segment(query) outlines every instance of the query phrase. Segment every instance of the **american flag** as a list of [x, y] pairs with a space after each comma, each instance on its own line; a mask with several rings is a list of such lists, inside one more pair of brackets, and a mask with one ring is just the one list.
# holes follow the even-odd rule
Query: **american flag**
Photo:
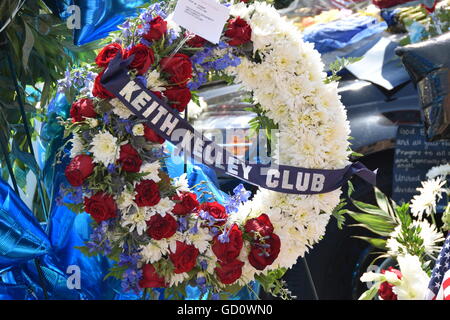
[[428, 300], [450, 300], [450, 236], [447, 236], [446, 240], [440, 253], [433, 270], [431, 278], [429, 283], [428, 290], [426, 298]]

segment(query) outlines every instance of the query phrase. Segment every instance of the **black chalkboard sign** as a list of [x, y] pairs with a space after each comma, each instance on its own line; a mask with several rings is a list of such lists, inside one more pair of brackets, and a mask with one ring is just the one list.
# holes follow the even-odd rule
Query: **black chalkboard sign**
[[393, 176], [393, 200], [398, 203], [409, 202], [415, 194], [419, 194], [415, 189], [421, 186], [421, 181], [426, 180], [426, 173], [433, 167], [443, 164], [450, 163], [450, 141], [427, 142], [425, 136], [425, 131], [423, 126], [419, 125], [402, 125], [398, 127], [397, 135]]

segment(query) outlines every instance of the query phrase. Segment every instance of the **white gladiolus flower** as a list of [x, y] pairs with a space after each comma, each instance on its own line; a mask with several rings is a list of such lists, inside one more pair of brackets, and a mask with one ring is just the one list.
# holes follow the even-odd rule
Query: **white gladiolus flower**
[[94, 162], [101, 163], [106, 167], [110, 164], [113, 164], [116, 160], [118, 156], [118, 150], [117, 138], [108, 132], [101, 132], [93, 137], [91, 144], [91, 148], [90, 150], [93, 154]]
[[419, 258], [417, 256], [407, 255], [397, 257], [400, 268], [402, 275], [401, 283], [393, 287], [393, 291], [397, 296], [398, 300], [423, 300], [425, 297], [427, 291], [428, 285], [430, 279], [427, 274], [422, 268]]

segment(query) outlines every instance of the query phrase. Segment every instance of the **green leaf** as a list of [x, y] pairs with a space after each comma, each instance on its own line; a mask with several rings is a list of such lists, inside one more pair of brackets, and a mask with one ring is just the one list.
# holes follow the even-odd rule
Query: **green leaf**
[[394, 231], [395, 224], [388, 220], [384, 217], [376, 215], [371, 214], [355, 213], [357, 212], [348, 211], [348, 214], [355, 220], [362, 224], [355, 226], [362, 226], [379, 235], [383, 236], [387, 236]]
[[370, 289], [366, 291], [360, 296], [358, 300], [372, 300], [376, 295], [378, 291], [378, 287], [374, 285]]
[[368, 213], [382, 216], [389, 217], [390, 217], [388, 213], [375, 206], [371, 204], [360, 202], [361, 201], [352, 200], [352, 203], [360, 210], [366, 213]]
[[34, 45], [34, 38], [32, 30], [30, 28], [26, 22], [24, 22], [25, 32], [25, 40], [22, 49], [22, 63], [25, 70], [27, 71], [29, 70], [28, 65], [29, 58], [31, 53], [31, 51]]
[[33, 155], [27, 152], [21, 151], [18, 145], [17, 140], [13, 140], [12, 147], [12, 151], [11, 149], [13, 156], [14, 156], [30, 168], [37, 177], [39, 180], [39, 169], [36, 160]]
[[369, 243], [373, 246], [379, 249], [386, 250], [386, 240], [384, 239], [374, 238], [359, 236], [355, 236], [352, 238], [357, 238], [368, 242]]

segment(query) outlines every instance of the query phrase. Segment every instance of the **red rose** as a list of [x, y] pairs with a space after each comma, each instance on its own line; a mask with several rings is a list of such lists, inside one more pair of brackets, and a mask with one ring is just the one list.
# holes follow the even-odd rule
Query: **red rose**
[[153, 41], [161, 39], [163, 35], [167, 32], [167, 22], [159, 16], [158, 16], [151, 20], [150, 25], [150, 30], [142, 37], [148, 41]]
[[135, 200], [136, 204], [140, 207], [149, 206], [153, 206], [159, 203], [160, 199], [161, 199], [158, 185], [152, 180], [143, 180], [135, 187], [136, 195]]
[[194, 36], [185, 43], [190, 47], [199, 48], [204, 46], [207, 42], [207, 40], [197, 35]]
[[133, 148], [131, 144], [125, 144], [127, 145], [122, 145], [120, 149], [120, 155], [118, 160], [122, 165], [122, 169], [127, 172], [129, 172], [138, 173], [142, 164], [142, 160], [139, 155], [137, 151]]
[[271, 234], [269, 238], [265, 240], [264, 244], [260, 243], [256, 243], [251, 246], [251, 250], [248, 258], [251, 265], [258, 270], [264, 270], [267, 266], [272, 264], [278, 256], [280, 251], [281, 243], [280, 238], [275, 234]]
[[93, 101], [89, 99], [84, 98], [76, 101], [72, 104], [70, 111], [70, 115], [73, 123], [79, 122], [84, 120], [84, 118], [94, 118], [98, 115], [95, 111]]
[[207, 212], [213, 217], [217, 220], [221, 220], [217, 222], [217, 225], [222, 225], [226, 222], [227, 216], [225, 209], [222, 205], [217, 202], [209, 202], [201, 204], [200, 209]]
[[142, 288], [162, 288], [167, 286], [164, 277], [159, 276], [156, 271], [153, 265], [151, 264], [145, 264], [142, 270], [143, 272], [143, 277], [139, 282], [139, 286]]
[[[393, 291], [393, 285], [387, 282], [382, 282], [378, 290], [378, 295], [384, 300], [397, 300], [397, 296]], [[393, 272], [397, 275], [398, 279], [402, 279], [402, 275], [400, 271], [391, 267], [389, 267], [387, 271]], [[383, 269], [381, 272], [384, 275], [386, 270]]]
[[212, 250], [218, 259], [222, 262], [228, 263], [232, 261], [238, 257], [243, 246], [242, 232], [235, 223], [228, 232], [229, 242], [222, 243], [218, 240], [218, 236], [215, 236], [213, 240]]
[[113, 197], [105, 193], [101, 192], [98, 192], [89, 198], [85, 196], [84, 201], [85, 211], [91, 215], [91, 216], [97, 223], [116, 217], [117, 213], [117, 207]]
[[143, 44], [137, 44], [130, 49], [126, 51], [124, 57], [125, 59], [134, 54], [134, 58], [129, 67], [132, 69], [137, 69], [138, 74], [142, 75], [146, 73], [155, 60], [154, 53], [152, 49]]
[[261, 214], [258, 218], [250, 219], [246, 222], [244, 228], [246, 232], [251, 234], [252, 235], [256, 238], [256, 234], [258, 234], [262, 237], [264, 237], [273, 233], [274, 229], [274, 228], [269, 218], [266, 214]]
[[199, 250], [193, 245], [188, 245], [184, 242], [176, 241], [176, 249], [175, 253], [170, 253], [169, 257], [175, 267], [174, 272], [177, 274], [185, 272], [188, 272], [193, 269], [196, 263], [196, 260], [199, 254]]
[[225, 34], [230, 39], [228, 42], [229, 45], [234, 46], [238, 46], [246, 43], [250, 41], [252, 32], [251, 27], [247, 23], [247, 22], [239, 17], [230, 20]]
[[175, 215], [185, 215], [193, 212], [193, 210], [199, 206], [199, 201], [198, 203], [197, 197], [195, 193], [185, 192], [180, 195], [181, 196], [176, 195], [172, 197], [172, 200], [180, 202], [176, 203], [172, 211]]
[[164, 94], [167, 98], [169, 101], [171, 107], [178, 110], [179, 112], [183, 112], [190, 101], [191, 99], [191, 92], [188, 88], [184, 87], [170, 87], [172, 88], [167, 88], [164, 92]]
[[104, 70], [97, 75], [97, 76], [94, 82], [94, 86], [92, 92], [93, 96], [97, 97], [101, 99], [105, 99], [114, 98], [115, 96], [104, 87], [101, 83], [101, 77], [103, 76]]
[[241, 277], [242, 273], [242, 267], [244, 266], [244, 262], [241, 261], [236, 259], [228, 263], [219, 263], [221, 267], [217, 267], [216, 266], [215, 271], [219, 279], [222, 283], [227, 285], [233, 283]]
[[107, 67], [110, 61], [115, 57], [118, 52], [122, 53], [124, 51], [123, 50], [120, 44], [116, 43], [113, 43], [106, 46], [100, 51], [95, 60], [96, 64], [100, 67], [102, 68]]
[[85, 179], [91, 175], [95, 166], [91, 157], [87, 155], [78, 155], [72, 159], [68, 165], [65, 170], [65, 175], [68, 181], [72, 186], [77, 187], [82, 185]]
[[192, 76], [192, 64], [188, 56], [180, 53], [177, 53], [171, 57], [167, 57], [163, 58], [160, 62], [161, 70], [169, 75], [169, 80], [175, 85], [182, 85], [186, 83]]
[[177, 222], [171, 214], [167, 214], [163, 217], [159, 214], [155, 214], [157, 215], [153, 215], [149, 221], [147, 221], [147, 227], [148, 225], [147, 233], [150, 237], [156, 240], [160, 240], [164, 238], [169, 238], [174, 235], [177, 229]]
[[144, 137], [149, 141], [154, 143], [163, 144], [165, 141], [166, 140], [159, 135], [153, 130], [146, 125], [144, 123]]

